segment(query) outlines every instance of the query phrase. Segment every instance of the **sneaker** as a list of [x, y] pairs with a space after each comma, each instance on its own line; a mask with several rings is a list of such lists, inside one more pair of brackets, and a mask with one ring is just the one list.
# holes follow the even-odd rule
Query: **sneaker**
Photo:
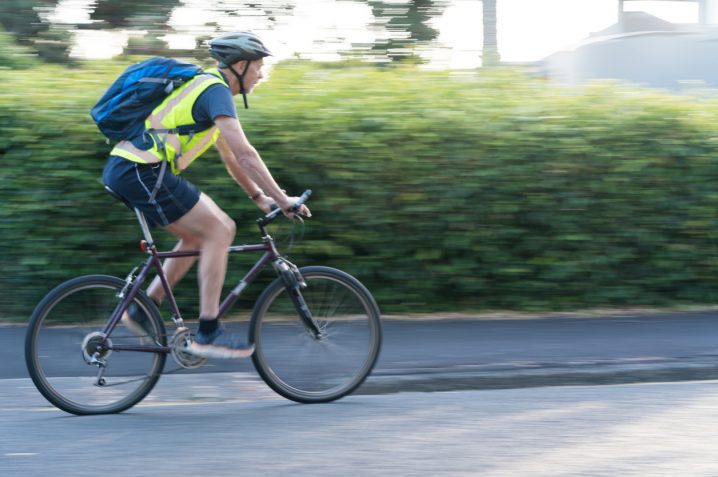
[[121, 319], [121, 323], [136, 336], [140, 337], [143, 343], [152, 343], [157, 339], [155, 330], [153, 328], [150, 320], [142, 308], [137, 305], [137, 303], [133, 302], [129, 306]]
[[203, 333], [197, 332], [194, 337], [194, 341], [186, 348], [187, 352], [201, 357], [226, 359], [231, 358], [243, 358], [251, 356], [254, 351], [254, 345], [248, 344], [243, 342], [236, 336], [227, 331], [222, 324], [214, 332], [208, 333]]

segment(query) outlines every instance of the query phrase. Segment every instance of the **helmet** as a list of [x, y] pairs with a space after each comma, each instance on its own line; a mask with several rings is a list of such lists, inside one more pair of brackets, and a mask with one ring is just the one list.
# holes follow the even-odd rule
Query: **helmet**
[[270, 56], [271, 52], [266, 48], [259, 37], [253, 33], [249, 32], [237, 32], [223, 35], [209, 41], [209, 48], [211, 56], [219, 61], [219, 67], [225, 68], [239, 61], [244, 60], [251, 61]]

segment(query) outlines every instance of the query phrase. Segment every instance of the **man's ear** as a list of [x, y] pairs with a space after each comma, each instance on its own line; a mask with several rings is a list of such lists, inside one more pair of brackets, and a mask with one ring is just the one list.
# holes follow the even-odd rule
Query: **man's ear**
[[242, 74], [247, 63], [247, 60], [240, 60], [232, 65], [236, 72], [241, 75]]

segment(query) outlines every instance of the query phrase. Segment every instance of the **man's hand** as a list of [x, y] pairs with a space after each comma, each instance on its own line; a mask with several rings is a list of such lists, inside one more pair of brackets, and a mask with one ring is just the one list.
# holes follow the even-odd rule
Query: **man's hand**
[[[285, 216], [292, 218], [295, 214], [294, 212], [290, 212], [289, 209], [295, 205], [299, 201], [299, 197], [286, 197], [286, 200], [283, 201], [283, 203], [279, 204]], [[302, 204], [296, 213], [302, 216], [307, 217], [312, 217], [311, 213], [309, 209], [306, 205]]]
[[[263, 212], [268, 213], [272, 210], [272, 206], [276, 206], [276, 202], [272, 198], [263, 194], [253, 201]], [[299, 198], [300, 197], [287, 197], [282, 208], [284, 214], [288, 217], [293, 217], [294, 213], [288, 211], [288, 209], [295, 205]], [[307, 217], [311, 217], [311, 213], [306, 205], [302, 205], [298, 211], [299, 215]]]

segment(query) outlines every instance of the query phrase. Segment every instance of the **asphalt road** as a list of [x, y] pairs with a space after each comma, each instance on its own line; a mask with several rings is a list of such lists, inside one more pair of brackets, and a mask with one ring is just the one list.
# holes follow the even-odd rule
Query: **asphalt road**
[[[718, 455], [715, 451], [715, 430], [718, 423], [718, 381], [606, 386], [558, 387], [351, 396], [329, 405], [298, 405], [264, 392], [259, 384], [238, 374], [169, 376], [157, 386], [162, 399], [148, 401], [119, 416], [74, 417], [47, 407], [36, 393], [20, 388], [25, 379], [3, 381], [0, 403], [0, 475], [16, 477], [51, 475], [55, 477], [200, 475], [213, 476], [337, 476], [352, 472], [365, 476], [547, 476], [718, 476]], [[243, 389], [239, 399], [206, 396], [203, 401], [188, 401], [171, 396], [210, 376]]]
[[[480, 320], [468, 318], [413, 321], [386, 320], [383, 352], [374, 374], [356, 394], [326, 405], [299, 405], [278, 397], [257, 377], [248, 360], [213, 362], [195, 372], [163, 375], [154, 391], [140, 404], [120, 415], [75, 417], [54, 408], [42, 398], [27, 377], [22, 353], [24, 330], [22, 326], [0, 326], [0, 476], [185, 475], [334, 476], [351, 471], [370, 476], [476, 476], [718, 476], [718, 458], [713, 445], [718, 419], [718, 380], [718, 329], [718, 316], [712, 312]], [[644, 384], [604, 385], [625, 382]]]
[[[413, 321], [403, 320], [385, 320], [382, 352], [374, 373], [360, 391], [366, 393], [502, 388], [567, 384], [601, 384], [634, 382], [718, 379], [718, 310], [686, 313], [636, 314], [627, 313], [608, 316], [547, 317], [540, 319], [473, 319], [469, 317]], [[23, 355], [24, 326], [5, 326], [0, 328], [0, 379], [27, 377]], [[212, 361], [195, 372], [253, 372], [250, 360]], [[169, 358], [166, 371], [177, 368]], [[232, 324], [243, 329], [245, 324]]]

